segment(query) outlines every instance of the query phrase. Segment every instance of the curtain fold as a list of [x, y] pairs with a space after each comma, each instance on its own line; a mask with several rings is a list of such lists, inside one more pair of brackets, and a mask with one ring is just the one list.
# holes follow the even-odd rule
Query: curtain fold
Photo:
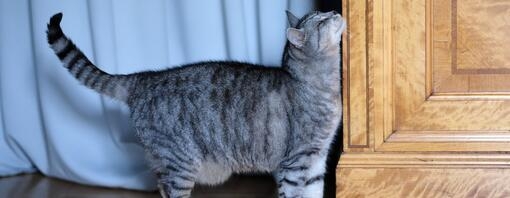
[[0, 93], [2, 124], [0, 140], [0, 172], [10, 174], [20, 172], [32, 172], [37, 164], [42, 168], [47, 168], [46, 155], [46, 148], [39, 145], [44, 145], [44, 137], [41, 132], [43, 131], [40, 114], [40, 107], [38, 99], [38, 93], [32, 46], [30, 14], [28, 1], [17, 1], [14, 3], [2, 0], [0, 4]]
[[286, 16], [284, 11], [288, 9], [300, 16], [313, 9], [313, 0], [287, 0], [283, 1], [261, 0], [155, 0], [151, 1], [131, 0], [76, 0], [72, 1], [50, 0], [0, 0], [0, 176], [39, 171], [47, 175], [86, 184], [146, 190], [154, 189], [156, 180], [145, 163], [143, 150], [138, 144], [128, 118], [127, 107], [82, 86], [66, 71], [46, 43], [45, 31], [48, 20], [54, 13], [63, 12], [62, 29], [92, 61], [108, 73], [130, 73], [145, 70], [156, 70], [204, 60], [234, 60], [278, 66], [285, 41]]

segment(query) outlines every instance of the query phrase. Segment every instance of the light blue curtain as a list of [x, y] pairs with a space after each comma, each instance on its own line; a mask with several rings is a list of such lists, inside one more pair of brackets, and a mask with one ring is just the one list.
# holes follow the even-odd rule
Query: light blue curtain
[[313, 0], [154, 0], [149, 1], [139, 0], [0, 0], [0, 176], [39, 171], [47, 175], [86, 184], [147, 190], [155, 188], [155, 180], [145, 163], [143, 151], [138, 144], [128, 119], [127, 108], [80, 85], [61, 65], [46, 43], [45, 32], [47, 22], [52, 13], [64, 12], [62, 25], [65, 33], [101, 68], [110, 73], [129, 73], [144, 70], [155, 70], [203, 60], [237, 60], [278, 66], [285, 41], [286, 18], [284, 11], [289, 9], [299, 16], [313, 9]]

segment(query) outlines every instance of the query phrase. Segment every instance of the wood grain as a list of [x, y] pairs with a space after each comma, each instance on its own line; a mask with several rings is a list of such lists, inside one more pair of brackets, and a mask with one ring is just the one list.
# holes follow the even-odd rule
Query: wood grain
[[510, 176], [510, 169], [403, 169], [375, 168], [371, 169], [357, 168], [342, 168], [337, 173], [337, 197], [354, 198], [360, 197], [387, 198], [409, 198], [407, 197], [420, 198], [424, 197], [431, 198], [464, 197], [469, 198], [478, 197], [482, 198], [495, 197], [510, 197]]
[[[469, 28], [463, 26], [474, 7], [480, 7], [487, 11], [494, 4], [501, 5], [505, 2], [498, 3], [472, 0], [468, 1], [469, 5], [452, 6], [456, 1], [425, 0], [360, 1], [350, 0], [344, 3], [348, 18], [348, 38], [344, 43], [347, 53], [344, 57], [347, 98], [344, 124], [345, 148], [346, 152], [409, 151], [510, 151], [510, 125], [510, 92], [505, 92], [498, 88], [501, 84], [496, 85], [481, 74], [476, 76], [454, 74], [451, 66], [453, 50], [452, 45], [452, 16], [461, 15], [458, 21], [458, 35], [469, 34], [463, 32], [478, 30], [481, 22], [470, 24]], [[481, 14], [475, 11], [472, 17], [479, 17], [482, 21], [490, 18], [486, 11]], [[491, 78], [497, 79], [506, 73], [492, 74]], [[448, 92], [437, 92], [439, 86]], [[452, 90], [466, 90], [451, 94]], [[446, 78], [439, 82], [436, 78]], [[507, 53], [500, 50], [494, 49], [502, 53]], [[458, 9], [458, 14], [453, 12]], [[479, 90], [491, 90], [483, 92]]]
[[345, 0], [343, 10], [348, 19], [348, 35], [343, 44], [344, 93], [346, 97], [344, 117], [344, 151], [337, 170], [339, 197], [510, 197], [507, 185], [510, 175], [510, 71], [510, 56], [506, 49], [510, 27], [506, 19], [510, 17], [510, 1], [456, 0]]
[[346, 35], [343, 41], [344, 45], [344, 66], [343, 68], [345, 92], [344, 109], [346, 121], [344, 127], [344, 131], [346, 142], [345, 148], [351, 148], [360, 149], [368, 147], [368, 142], [369, 138], [367, 126], [367, 86], [366, 82], [367, 70], [367, 62], [366, 55], [367, 51], [366, 44], [366, 15], [355, 12], [351, 12], [348, 9], [358, 10], [364, 10], [366, 7], [366, 1], [344, 1], [345, 6], [349, 8], [345, 11], [345, 16], [348, 24]]
[[510, 46], [510, 38], [507, 36], [510, 32], [510, 21], [506, 21], [510, 14], [510, 2], [504, 1], [466, 0], [452, 0], [451, 4], [452, 10], [452, 30], [457, 37], [453, 37], [456, 48], [453, 48], [456, 55], [452, 63], [458, 70], [463, 70], [468, 73], [478, 74], [482, 72], [486, 74], [495, 74], [510, 73], [510, 53], [507, 53], [507, 46]]
[[510, 44], [510, 40], [507, 35], [510, 31], [510, 24], [506, 19], [510, 14], [510, 2], [502, 1], [464, 0], [460, 2], [456, 0], [434, 0], [429, 2], [433, 7], [427, 14], [427, 18], [431, 18], [432, 23], [430, 27], [432, 32], [430, 40], [432, 49], [431, 61], [434, 75], [433, 82], [434, 92], [442, 95], [463, 93], [468, 95], [472, 93], [487, 92], [497, 92], [510, 91], [510, 55], [505, 48]]
[[510, 154], [502, 153], [495, 153], [491, 154], [483, 153], [462, 153], [458, 154], [448, 153], [347, 153], [342, 155], [341, 162], [338, 166], [339, 169], [346, 168], [442, 168], [446, 169], [457, 168], [471, 168], [475, 169], [486, 168], [510, 168]]
[[[479, 134], [471, 133], [475, 135], [485, 135], [490, 136], [490, 131], [499, 131], [505, 134], [510, 129], [510, 125], [503, 120], [510, 120], [509, 102], [492, 97], [493, 100], [478, 101], [461, 99], [444, 101], [431, 101], [427, 100], [425, 81], [427, 77], [424, 71], [426, 67], [426, 43], [424, 39], [427, 35], [427, 18], [438, 11], [447, 13], [430, 19], [433, 29], [430, 35], [434, 37], [428, 40], [437, 39], [441, 41], [445, 38], [450, 38], [451, 34], [449, 23], [441, 23], [442, 19], [451, 22], [451, 15], [455, 16], [450, 1], [429, 0], [423, 4], [419, 1], [409, 3], [408, 1], [393, 1], [393, 12], [399, 14], [393, 18], [393, 24], [397, 24], [392, 33], [394, 38], [405, 38], [395, 41], [393, 66], [397, 74], [393, 82], [395, 87], [394, 92], [399, 103], [394, 107], [395, 126], [391, 133], [397, 135], [400, 131], [419, 131], [415, 134], [425, 133], [429, 131], [446, 132], [445, 137], [449, 134], [448, 131], [461, 131], [478, 132]], [[471, 86], [476, 82], [464, 83], [466, 79], [473, 79], [470, 77], [462, 76], [454, 81], [441, 84], [442, 86], [453, 87], [460, 89], [468, 89], [467, 85]], [[429, 61], [433, 66], [434, 74], [447, 72], [434, 67], [449, 58], [439, 58]], [[453, 54], [452, 49], [448, 48], [442, 51], [432, 48], [432, 59], [434, 54], [443, 55]], [[455, 136], [451, 136], [452, 145], [446, 147], [450, 148], [462, 141]], [[437, 147], [432, 150], [440, 150], [437, 146], [448, 145], [443, 143], [434, 145], [432, 141], [429, 147]], [[432, 4], [430, 8], [431, 13], [427, 13], [427, 4]], [[495, 146], [486, 150], [496, 150], [500, 147]], [[423, 138], [416, 138], [417, 142], [422, 142]], [[479, 85], [490, 88], [489, 84], [483, 84]], [[449, 64], [445, 64], [445, 68], [451, 68]], [[490, 143], [485, 145], [490, 148]], [[406, 140], [407, 144], [412, 141]], [[499, 138], [495, 135], [494, 139]], [[475, 146], [479, 149], [480, 145]]]

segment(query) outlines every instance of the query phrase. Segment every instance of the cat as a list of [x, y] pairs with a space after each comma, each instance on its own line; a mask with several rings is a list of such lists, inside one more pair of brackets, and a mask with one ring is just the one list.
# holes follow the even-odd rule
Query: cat
[[287, 10], [287, 17], [290, 25], [286, 33], [287, 40], [281, 67], [269, 67], [247, 63], [230, 61], [213, 61], [184, 65], [160, 71], [145, 71], [129, 74], [109, 74], [96, 67], [63, 32], [60, 26], [63, 14], [58, 13], [51, 17], [47, 31], [47, 41], [66, 69], [85, 86], [124, 103], [129, 107], [131, 120], [136, 130], [136, 135], [145, 150], [150, 166], [158, 178], [160, 192], [163, 197], [190, 197], [192, 189], [196, 183], [213, 185], [222, 183], [233, 173], [272, 173], [278, 187], [278, 197], [323, 197], [323, 191], [326, 156], [342, 114], [342, 103], [340, 81], [340, 47], [341, 35], [347, 26], [345, 20], [336, 12], [312, 12], [299, 19]]

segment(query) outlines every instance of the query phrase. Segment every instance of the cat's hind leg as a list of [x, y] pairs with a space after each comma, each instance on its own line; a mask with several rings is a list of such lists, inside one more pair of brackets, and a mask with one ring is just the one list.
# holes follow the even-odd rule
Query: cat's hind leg
[[183, 161], [180, 161], [174, 158], [175, 159], [171, 159], [163, 160], [163, 162], [156, 172], [158, 179], [158, 186], [160, 190], [162, 197], [167, 198], [187, 198], [191, 196], [191, 192], [195, 185], [197, 177], [198, 167], [195, 163], [191, 163]]
[[275, 178], [278, 186], [278, 198], [323, 198], [323, 193], [324, 179], [326, 155], [322, 155], [318, 151], [310, 150], [296, 153], [282, 162], [281, 166], [275, 174]]
[[191, 196], [191, 192], [195, 184], [195, 183], [194, 179], [189, 178], [185, 178], [177, 176], [175, 176], [179, 174], [170, 174], [166, 175], [162, 175], [159, 177], [158, 184], [159, 189], [161, 194], [163, 198], [187, 198]]
[[149, 157], [153, 170], [158, 178], [158, 186], [162, 197], [169, 198], [189, 198], [192, 190], [195, 185], [200, 165], [200, 160], [192, 155], [182, 150], [175, 147], [170, 147], [171, 149], [164, 147], [157, 147], [157, 149], [150, 151]]

